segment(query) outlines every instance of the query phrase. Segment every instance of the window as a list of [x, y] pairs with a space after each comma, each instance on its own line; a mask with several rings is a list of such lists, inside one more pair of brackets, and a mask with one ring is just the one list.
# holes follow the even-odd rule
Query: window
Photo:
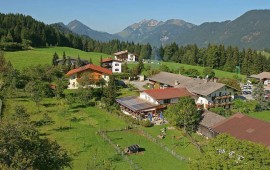
[[115, 66], [119, 66], [118, 62], [117, 64], [116, 62]]
[[165, 99], [164, 102], [164, 104], [169, 104], [171, 100], [169, 99]]
[[115, 71], [119, 71], [119, 69], [115, 69]]

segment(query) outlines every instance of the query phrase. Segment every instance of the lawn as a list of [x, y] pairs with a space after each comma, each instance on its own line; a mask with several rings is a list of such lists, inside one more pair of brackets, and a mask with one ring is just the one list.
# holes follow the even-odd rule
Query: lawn
[[187, 169], [187, 162], [178, 160], [171, 155], [171, 154], [164, 150], [157, 144], [156, 144], [149, 140], [145, 137], [136, 129], [131, 129], [133, 130], [125, 131], [109, 132], [108, 134], [113, 141], [114, 142], [118, 144], [122, 149], [129, 146], [134, 144], [138, 144], [140, 147], [145, 149], [145, 151], [135, 154], [130, 155], [130, 158], [136, 163], [143, 169], [160, 169], [160, 170], [164, 169], [164, 170], [168, 169], [172, 170], [181, 169]]
[[[94, 107], [82, 107], [75, 104], [71, 106], [66, 105], [62, 100], [58, 100], [54, 98], [44, 98], [39, 107], [36, 106], [34, 102], [30, 100], [22, 90], [15, 98], [8, 99], [5, 104], [6, 108], [4, 114], [4, 118], [7, 119], [11, 117], [15, 105], [24, 105], [31, 117], [31, 121], [38, 121], [44, 118], [46, 112], [53, 122], [52, 124], [40, 126], [38, 128], [43, 136], [55, 140], [69, 152], [74, 160], [73, 161], [73, 169], [80, 170], [88, 169], [86, 167], [95, 164], [100, 164], [105, 160], [112, 160], [112, 166], [116, 169], [128, 169], [132, 167], [122, 156], [121, 159], [114, 159], [117, 157], [116, 152], [113, 147], [104, 141], [96, 132], [100, 130], [124, 129], [127, 125], [124, 120], [101, 109]], [[146, 150], [141, 153], [128, 156], [131, 160], [144, 169], [188, 169], [188, 162], [179, 160], [174, 157], [160, 146], [147, 138], [141, 132], [136, 129], [126, 131], [108, 132], [107, 134], [115, 144], [119, 144], [122, 149], [133, 144], [138, 144]], [[188, 159], [200, 154], [193, 144], [190, 143], [188, 139], [184, 137], [182, 132], [179, 130], [173, 129], [175, 130], [167, 130], [167, 136], [161, 141], [169, 148], [175, 151], [178, 155], [183, 156]], [[168, 126], [167, 124], [162, 126], [156, 126], [149, 128], [141, 128], [145, 131], [155, 137], [160, 133], [160, 129]], [[130, 93], [122, 92], [124, 96]], [[175, 140], [173, 140], [172, 136], [176, 136]]]
[[82, 59], [88, 60], [89, 61], [91, 57], [93, 63], [99, 65], [100, 59], [100, 57], [105, 58], [111, 57], [112, 56], [106, 54], [93, 52], [87, 52], [72, 48], [66, 47], [49, 47], [47, 48], [36, 48], [32, 50], [23, 51], [9, 52], [5, 52], [4, 54], [7, 60], [8, 60], [12, 63], [15, 68], [21, 70], [29, 66], [41, 64], [51, 64], [52, 62], [53, 54], [56, 52], [58, 54], [59, 58], [62, 58], [63, 54], [63, 52], [65, 52], [66, 56], [70, 56], [73, 58], [77, 58], [78, 56]]
[[[97, 135], [96, 132], [101, 129], [107, 129], [122, 128], [126, 126], [125, 122], [111, 115], [104, 111], [94, 107], [80, 108], [76, 106], [74, 108], [68, 109], [67, 106], [63, 105], [55, 99], [44, 99], [40, 107], [40, 112], [38, 112], [38, 109], [34, 103], [24, 96], [8, 100], [6, 104], [7, 108], [5, 111], [5, 116], [10, 117], [6, 113], [12, 113], [14, 105], [22, 105], [26, 107], [28, 112], [31, 116], [31, 121], [37, 121], [43, 119], [45, 112], [51, 117], [54, 122], [53, 124], [43, 126], [39, 127], [40, 132], [52, 140], [56, 140], [60, 145], [67, 149], [74, 159], [73, 164], [73, 169], [80, 170], [80, 169], [84, 170], [87, 168], [87, 164], [94, 164], [93, 161], [96, 163], [100, 163], [111, 158], [115, 157], [116, 153], [114, 149], [108, 144], [102, 140], [102, 138]], [[131, 166], [123, 159], [118, 161], [113, 162], [113, 166], [117, 169], [127, 169]], [[75, 116], [77, 121], [71, 121]], [[96, 156], [94, 160], [94, 155]]]
[[[195, 154], [196, 156], [200, 154], [201, 154], [197, 148], [193, 145], [187, 137], [186, 138], [184, 134], [181, 130], [175, 129], [168, 129], [169, 125], [163, 125], [159, 126], [155, 126], [150, 128], [144, 128], [144, 130], [150, 134], [158, 140], [163, 143], [169, 148], [173, 150], [180, 155], [183, 156], [188, 159], [190, 158], [194, 158]], [[193, 137], [198, 143], [203, 145], [208, 141], [204, 138], [195, 134], [194, 133]], [[165, 126], [166, 128], [166, 135], [164, 139], [159, 139], [157, 136], [162, 133], [161, 132], [161, 131]]]
[[248, 113], [249, 116], [260, 119], [266, 121], [270, 122], [270, 112], [268, 109], [267, 111], [255, 112]]

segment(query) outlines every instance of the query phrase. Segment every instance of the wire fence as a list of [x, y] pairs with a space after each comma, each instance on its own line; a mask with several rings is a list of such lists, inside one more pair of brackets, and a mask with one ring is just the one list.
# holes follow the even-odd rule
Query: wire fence
[[172, 155], [179, 160], [185, 160], [183, 161], [189, 160], [187, 159], [183, 156], [180, 155], [176, 153], [177, 152], [167, 147], [165, 144], [158, 140], [150, 134], [142, 129], [140, 129], [140, 130], [145, 137], [146, 137], [151, 141], [157, 144], [166, 151]]
[[[117, 153], [122, 155], [127, 162], [134, 168], [132, 169], [138, 170], [142, 169], [139, 165], [132, 160], [128, 158], [128, 156], [124, 154], [124, 151], [116, 144], [112, 142], [112, 141], [106, 133], [105, 131], [99, 131], [98, 133], [104, 140], [105, 141], [111, 145], [116, 151]], [[116, 131], [120, 131], [122, 130], [111, 130], [110, 132]], [[125, 130], [126, 130], [128, 129], [123, 129], [122, 131]]]

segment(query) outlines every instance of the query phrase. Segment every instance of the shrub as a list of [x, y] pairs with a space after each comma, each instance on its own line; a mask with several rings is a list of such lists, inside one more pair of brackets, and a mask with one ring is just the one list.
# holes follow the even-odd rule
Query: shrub
[[140, 125], [146, 127], [150, 127], [154, 125], [149, 121], [151, 120], [146, 119], [148, 120], [144, 120], [140, 121]]

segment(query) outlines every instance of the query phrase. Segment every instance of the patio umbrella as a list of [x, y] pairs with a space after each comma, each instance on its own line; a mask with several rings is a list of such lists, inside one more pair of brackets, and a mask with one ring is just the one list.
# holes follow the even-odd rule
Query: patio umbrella
[[148, 114], [148, 117], [151, 122], [152, 120], [152, 113]]
[[165, 118], [163, 116], [163, 112], [161, 110], [160, 115], [160, 119], [161, 119]]

